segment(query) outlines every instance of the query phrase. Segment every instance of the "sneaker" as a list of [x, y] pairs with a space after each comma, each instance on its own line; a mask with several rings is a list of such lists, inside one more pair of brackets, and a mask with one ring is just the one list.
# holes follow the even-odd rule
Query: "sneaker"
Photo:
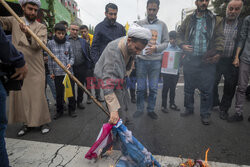
[[174, 104], [171, 104], [170, 106], [170, 110], [171, 109], [175, 111], [180, 111], [180, 109], [178, 108], [179, 107]]
[[143, 115], [143, 112], [139, 111], [136, 111], [133, 115], [134, 118], [137, 118]]
[[86, 108], [85, 107], [82, 103], [77, 103], [77, 108], [82, 109], [82, 110]]
[[44, 124], [46, 125], [42, 125], [41, 128], [41, 133], [44, 134], [48, 133], [50, 130], [50, 128], [48, 124]]
[[92, 103], [92, 99], [91, 98], [87, 98], [87, 102], [85, 103], [90, 104]]
[[156, 120], [157, 118], [158, 120], [158, 115], [154, 112], [148, 112], [148, 116], [151, 118]]
[[131, 99], [131, 103], [136, 103], [136, 99], [134, 97], [132, 98]]
[[227, 120], [228, 116], [228, 112], [224, 111], [220, 111], [219, 116], [220, 114], [220, 119], [225, 120]]
[[19, 131], [17, 135], [18, 135], [18, 137], [24, 136], [26, 134], [30, 131], [30, 129], [27, 125], [23, 125]]
[[210, 123], [210, 116], [206, 117], [201, 117], [201, 121], [203, 125], [209, 125]]
[[96, 97], [96, 99], [100, 102], [104, 102], [104, 99], [103, 98], [99, 96], [100, 97]]
[[54, 116], [54, 118], [53, 116], [54, 120], [56, 120], [62, 116], [64, 114], [62, 113], [57, 112]]
[[220, 107], [218, 106], [213, 106], [212, 109], [212, 111], [216, 112], [220, 112]]
[[230, 122], [238, 122], [243, 121], [243, 115], [241, 114], [235, 113], [235, 114], [229, 117], [228, 117], [227, 121]]
[[193, 111], [189, 111], [185, 110], [185, 112], [181, 113], [180, 114], [181, 117], [186, 117], [194, 114], [194, 112]]
[[161, 111], [164, 113], [168, 113], [169, 112], [167, 108], [163, 107], [162, 106]]
[[78, 116], [77, 115], [75, 111], [69, 111], [69, 115], [73, 118]]

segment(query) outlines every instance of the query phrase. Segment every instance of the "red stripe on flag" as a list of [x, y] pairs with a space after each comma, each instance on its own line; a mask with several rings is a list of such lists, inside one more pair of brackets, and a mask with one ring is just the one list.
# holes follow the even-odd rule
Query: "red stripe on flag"
[[168, 62], [169, 52], [164, 52], [163, 55], [162, 64], [162, 68], [167, 68]]

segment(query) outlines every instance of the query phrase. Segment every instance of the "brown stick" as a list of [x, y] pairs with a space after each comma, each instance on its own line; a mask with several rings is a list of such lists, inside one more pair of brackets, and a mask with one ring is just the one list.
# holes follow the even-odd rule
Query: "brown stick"
[[[106, 110], [102, 104], [96, 99], [94, 97], [83, 85], [64, 65], [61, 62], [46, 46], [37, 36], [38, 35], [34, 34], [27, 26], [27, 31], [38, 43], [42, 48], [42, 49], [46, 51], [59, 66], [68, 74], [71, 79], [75, 81], [78, 86], [80, 86], [80, 88], [84, 90], [98, 106], [103, 111], [109, 116], [110, 115], [108, 111], [106, 111]], [[3, 5], [15, 18], [20, 24], [24, 24], [24, 23], [14, 11], [10, 7], [4, 0], [0, 0], [0, 1]]]

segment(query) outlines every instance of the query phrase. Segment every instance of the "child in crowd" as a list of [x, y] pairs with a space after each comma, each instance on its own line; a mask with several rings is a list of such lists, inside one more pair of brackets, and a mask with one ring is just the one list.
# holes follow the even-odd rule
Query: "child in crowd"
[[[65, 33], [66, 35], [66, 30], [64, 25], [60, 23], [59, 23], [54, 26], [55, 34], [54, 39], [50, 40], [48, 43], [48, 47], [51, 51], [63, 64], [69, 70], [72, 72], [72, 68], [71, 68], [74, 63], [74, 56], [72, 55], [72, 51], [70, 43], [66, 40]], [[51, 75], [51, 78], [54, 79], [55, 83], [56, 93], [56, 113], [53, 119], [57, 119], [63, 115], [64, 92], [64, 87], [63, 83], [62, 83], [66, 73], [59, 66], [56, 62], [54, 62], [49, 56], [49, 63], [48, 61], [49, 66], [49, 70]], [[77, 116], [75, 110], [76, 107], [74, 87], [74, 82], [71, 80], [72, 89], [73, 93], [73, 97], [68, 98], [69, 101], [68, 108], [69, 115], [72, 117], [76, 117]]]
[[[176, 87], [179, 77], [179, 71], [177, 75], [172, 74], [168, 74], [162, 73], [163, 81], [162, 99], [162, 112], [167, 113], [168, 113], [167, 104], [167, 98], [169, 90], [170, 90], [169, 96], [170, 100], [170, 109], [177, 111], [181, 111], [175, 103], [175, 93]], [[179, 51], [180, 53], [181, 49], [176, 45], [175, 39], [176, 41], [176, 31], [170, 31], [169, 34], [170, 42], [166, 51]]]

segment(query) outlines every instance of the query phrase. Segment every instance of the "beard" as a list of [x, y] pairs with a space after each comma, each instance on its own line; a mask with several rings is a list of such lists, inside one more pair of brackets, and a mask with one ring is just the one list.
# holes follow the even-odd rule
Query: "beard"
[[234, 20], [238, 19], [239, 15], [230, 15], [226, 14], [226, 19], [230, 21], [234, 21]]
[[117, 19], [108, 19], [110, 24], [113, 25], [115, 24], [116, 20]]
[[197, 10], [199, 11], [197, 12], [201, 12], [201, 13], [206, 11], [207, 10], [207, 6], [205, 5], [201, 5], [203, 6], [198, 6]]
[[29, 15], [25, 13], [24, 14], [25, 18], [30, 22], [34, 22], [36, 20], [37, 16], [33, 15]]

